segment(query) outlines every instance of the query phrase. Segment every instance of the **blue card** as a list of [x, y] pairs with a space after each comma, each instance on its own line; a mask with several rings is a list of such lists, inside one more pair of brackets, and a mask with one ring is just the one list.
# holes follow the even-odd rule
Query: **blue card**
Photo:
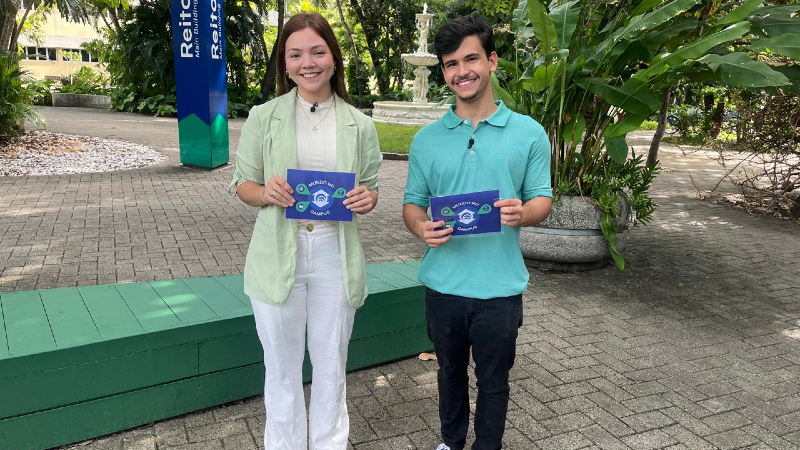
[[453, 236], [501, 232], [500, 216], [500, 209], [493, 206], [495, 201], [499, 200], [499, 190], [486, 191], [445, 196], [430, 197], [430, 202], [432, 221], [444, 221], [446, 226], [454, 228]]
[[295, 205], [286, 209], [286, 219], [337, 221], [352, 221], [353, 214], [343, 203], [347, 193], [355, 187], [355, 173], [313, 171], [288, 169], [287, 174], [287, 181], [294, 190]]

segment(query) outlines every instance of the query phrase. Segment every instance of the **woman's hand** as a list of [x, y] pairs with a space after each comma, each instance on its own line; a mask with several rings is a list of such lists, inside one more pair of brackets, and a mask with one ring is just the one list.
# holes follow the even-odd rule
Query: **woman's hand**
[[294, 191], [286, 180], [276, 175], [268, 181], [261, 192], [261, 201], [265, 204], [272, 204], [286, 208], [294, 205], [295, 201], [292, 195]]
[[374, 208], [377, 202], [377, 193], [370, 191], [364, 186], [359, 186], [347, 193], [347, 197], [342, 203], [350, 210], [357, 213], [362, 214], [369, 212]]

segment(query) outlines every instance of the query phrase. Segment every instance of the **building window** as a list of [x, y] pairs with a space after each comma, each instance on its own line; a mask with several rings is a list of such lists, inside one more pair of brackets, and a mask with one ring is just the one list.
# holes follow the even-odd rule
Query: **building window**
[[68, 49], [64, 48], [66, 49], [62, 49], [62, 57], [64, 61], [98, 62], [98, 58], [90, 53], [83, 49]]
[[81, 61], [81, 49], [74, 49], [67, 48], [61, 49], [62, 57], [63, 61]]
[[84, 62], [98, 62], [98, 58], [94, 56], [89, 53], [85, 50], [82, 49], [80, 52], [81, 52], [81, 60]]
[[55, 60], [55, 49], [42, 48], [38, 47], [25, 47], [25, 51], [26, 59], [31, 60]]

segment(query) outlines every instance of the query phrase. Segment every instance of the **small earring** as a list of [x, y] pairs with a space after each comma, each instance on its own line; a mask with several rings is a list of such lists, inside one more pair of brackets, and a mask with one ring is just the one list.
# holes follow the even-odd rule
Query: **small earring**
[[286, 74], [286, 75], [290, 80], [291, 78], [291, 77], [287, 69]]

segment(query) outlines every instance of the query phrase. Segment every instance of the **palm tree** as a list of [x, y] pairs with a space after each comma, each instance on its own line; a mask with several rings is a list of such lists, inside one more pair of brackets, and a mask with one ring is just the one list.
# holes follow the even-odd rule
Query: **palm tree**
[[[108, 5], [112, 3], [120, 4], [121, 0], [0, 0], [0, 49], [6, 50], [13, 53], [17, 52], [17, 41], [28, 14], [40, 5], [57, 7], [63, 17], [70, 20], [83, 21], [88, 19], [90, 9], [96, 5]], [[23, 14], [18, 22], [17, 15], [23, 10]]]

